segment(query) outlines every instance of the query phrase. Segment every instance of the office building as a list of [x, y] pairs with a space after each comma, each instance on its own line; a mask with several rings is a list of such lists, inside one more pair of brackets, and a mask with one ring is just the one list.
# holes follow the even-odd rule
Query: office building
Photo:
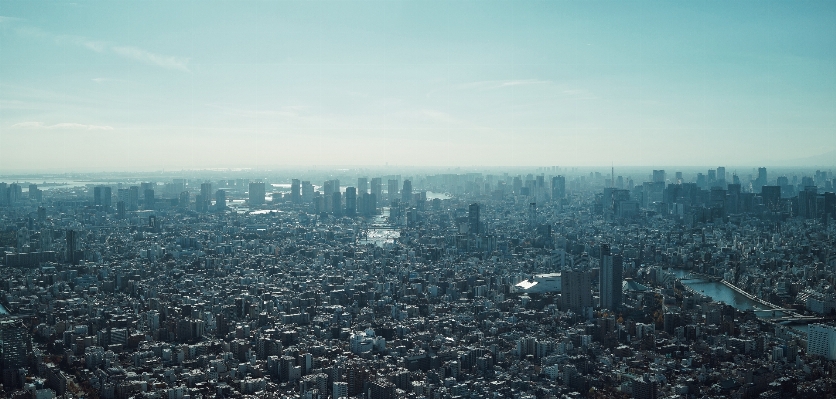
[[[383, 200], [382, 191], [382, 179], [380, 178], [373, 178], [372, 177], [370, 186], [371, 190], [371, 194], [375, 195], [374, 196], [377, 201], [381, 201]], [[376, 203], [375, 206], [376, 208]]]
[[145, 189], [144, 192], [144, 203], [145, 209], [154, 209], [155, 203], [155, 191], [152, 189]]
[[95, 186], [94, 189], [94, 205], [98, 208], [102, 209], [107, 210], [111, 207], [111, 200], [112, 202], [111, 193], [111, 187], [107, 186]]
[[411, 197], [413, 196], [412, 189], [412, 185], [411, 180], [406, 179], [408, 180], [404, 180], [401, 195], [401, 201], [405, 204], [409, 204], [411, 203], [413, 198]]
[[830, 325], [818, 324], [810, 324], [808, 331], [808, 354], [819, 356], [829, 360], [836, 360], [836, 327]]
[[265, 204], [266, 187], [264, 182], [253, 182], [249, 183], [248, 202], [249, 206], [257, 206]]
[[301, 186], [301, 198], [303, 203], [309, 203], [313, 201], [314, 193], [314, 186], [308, 181], [302, 181]]
[[655, 184], [660, 182], [664, 183], [666, 180], [666, 175], [665, 170], [653, 170], [653, 173], [652, 180]]
[[357, 183], [357, 191], [358, 195], [369, 192], [368, 191], [369, 185], [368, 178], [366, 177], [359, 177]]
[[480, 206], [478, 203], [474, 203], [469, 206], [468, 215], [468, 223], [469, 233], [474, 234], [479, 234], [481, 229], [480, 228]]
[[132, 186], [129, 188], [128, 199], [126, 202], [127, 208], [130, 211], [134, 211], [138, 210], [139, 202], [139, 191], [140, 187], [136, 186]]
[[565, 177], [561, 175], [552, 177], [552, 200], [560, 200], [565, 198]]
[[215, 209], [219, 211], [224, 211], [227, 207], [226, 195], [226, 191], [222, 190], [217, 190], [215, 194]]
[[599, 295], [600, 299], [600, 305], [602, 309], [616, 310], [621, 306], [622, 300], [623, 263], [622, 256], [611, 254], [609, 244], [602, 244], [600, 249], [601, 253], [600, 266], [600, 281], [599, 283], [600, 291]]
[[292, 204], [298, 204], [302, 202], [301, 189], [301, 185], [300, 180], [296, 179], [292, 179], [290, 195]]
[[397, 196], [398, 194], [398, 180], [390, 179], [388, 181], [388, 189], [387, 194], [389, 202], [391, 202], [398, 198]]
[[77, 231], [71, 229], [66, 231], [66, 259], [69, 264], [77, 265], [81, 259], [79, 234]]
[[22, 320], [17, 318], [1, 319], [0, 322], [0, 349], [2, 349], [2, 362], [3, 382], [5, 388], [16, 388], [22, 386], [18, 373], [18, 369], [26, 367], [28, 354], [31, 350], [31, 344], [28, 332]]
[[345, 193], [345, 215], [351, 217], [356, 216], [357, 206], [357, 193], [355, 187], [347, 187]]
[[576, 313], [583, 314], [587, 314], [589, 309], [593, 308], [593, 303], [591, 289], [591, 274], [585, 270], [573, 269], [575, 270], [564, 270], [561, 274], [561, 296], [562, 308], [565, 310], [571, 310]]
[[768, 210], [773, 212], [780, 211], [781, 191], [781, 186], [771, 186], [765, 185], [761, 187], [761, 196], [763, 200], [763, 204]]
[[189, 209], [190, 203], [190, 195], [189, 191], [182, 191], [179, 195], [178, 206], [182, 209]]

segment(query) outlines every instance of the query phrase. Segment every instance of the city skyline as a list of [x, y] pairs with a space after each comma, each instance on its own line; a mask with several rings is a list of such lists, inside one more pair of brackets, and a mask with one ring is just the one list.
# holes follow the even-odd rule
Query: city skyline
[[833, 3], [643, 3], [387, 2], [286, 2], [233, 3], [147, 2], [141, 4], [5, 2], [0, 11], [0, 145], [4, 150], [0, 170], [70, 172], [116, 170], [135, 171], [222, 168], [266, 169], [304, 165], [356, 165], [438, 167], [553, 165], [593, 166], [690, 165], [832, 166], [836, 157], [836, 65]]

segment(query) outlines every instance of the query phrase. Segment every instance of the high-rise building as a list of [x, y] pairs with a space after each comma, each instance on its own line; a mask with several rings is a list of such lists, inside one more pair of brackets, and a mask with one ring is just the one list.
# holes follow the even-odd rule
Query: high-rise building
[[79, 236], [78, 232], [74, 230], [67, 230], [66, 235], [66, 258], [68, 263], [75, 265], [80, 261], [79, 251], [80, 247]]
[[653, 182], [656, 183], [660, 182], [664, 183], [666, 181], [666, 177], [665, 170], [653, 170]]
[[144, 192], [144, 204], [146, 209], [154, 209], [155, 203], [155, 191], [152, 189], [146, 189]]
[[2, 349], [2, 362], [3, 382], [6, 389], [17, 387], [21, 387], [21, 382], [18, 377], [18, 369], [22, 368], [27, 366], [27, 356], [31, 349], [31, 343], [27, 329], [22, 320], [17, 318], [7, 318], [0, 321], [0, 349]]
[[368, 217], [376, 214], [377, 200], [375, 193], [363, 193], [362, 198], [363, 208], [362, 212], [364, 216]]
[[821, 356], [829, 360], [836, 360], [836, 327], [822, 324], [810, 324], [808, 332], [808, 354], [812, 355]]
[[[370, 186], [371, 186], [371, 192], [375, 197], [376, 201], [381, 201], [383, 200], [382, 191], [382, 179], [380, 178], [372, 178]], [[376, 203], [375, 206], [376, 208]]]
[[561, 175], [552, 177], [552, 200], [560, 200], [565, 198], [565, 177]]
[[357, 206], [357, 193], [355, 187], [347, 187], [345, 193], [345, 215], [351, 217], [356, 216]]
[[190, 192], [188, 191], [182, 191], [179, 196], [178, 205], [181, 209], [189, 209], [190, 203]]
[[480, 206], [478, 203], [474, 203], [469, 206], [468, 215], [468, 222], [469, 232], [472, 234], [480, 234]]
[[340, 191], [334, 191], [331, 196], [331, 208], [333, 213], [335, 217], [341, 216], [342, 204], [342, 197]]
[[128, 201], [126, 201], [127, 209], [130, 211], [134, 211], [138, 210], [139, 202], [139, 186], [130, 186], [128, 196]]
[[215, 194], [215, 209], [219, 211], [224, 211], [227, 207], [226, 194], [226, 190], [217, 190]]
[[266, 190], [266, 186], [264, 182], [253, 182], [249, 184], [249, 190], [248, 203], [250, 206], [254, 206], [263, 205], [265, 202]]
[[107, 186], [95, 186], [94, 189], [94, 205], [101, 208], [106, 210], [110, 208], [112, 199], [111, 196], [111, 187]]
[[401, 195], [401, 201], [406, 204], [407, 204], [411, 203], [413, 198], [411, 197], [413, 196], [412, 189], [412, 185], [411, 180], [406, 179], [408, 180], [404, 180]]
[[389, 179], [388, 182], [388, 189], [387, 193], [389, 202], [391, 202], [398, 198], [397, 196], [398, 194], [398, 180], [393, 179]]
[[302, 202], [301, 189], [300, 180], [296, 179], [292, 179], [291, 188], [291, 203], [298, 204]]
[[333, 212], [333, 199], [332, 201], [334, 191], [339, 192], [335, 189], [335, 185], [333, 180], [329, 180], [324, 182], [322, 187], [323, 189], [323, 194], [325, 199], [324, 208], [324, 212]]
[[591, 276], [589, 272], [585, 270], [579, 270], [564, 270], [561, 274], [561, 300], [563, 309], [567, 310], [571, 310], [576, 313], [585, 314], [589, 308], [592, 308], [593, 304], [591, 289]]
[[605, 309], [614, 310], [618, 309], [621, 305], [622, 301], [623, 261], [621, 255], [611, 255], [609, 244], [602, 244], [600, 250], [601, 250], [600, 269], [600, 280], [599, 284], [600, 290], [600, 306]]
[[309, 203], [313, 201], [314, 193], [314, 186], [308, 181], [302, 181], [302, 192], [301, 194], [302, 202]]
[[775, 212], [780, 210], [781, 190], [781, 186], [771, 186], [765, 185], [761, 187], [761, 197], [762, 197], [764, 206], [770, 211]]
[[211, 196], [212, 186], [211, 182], [206, 182], [202, 183], [200, 187], [200, 195], [202, 195], [204, 199], [208, 200]]
[[28, 196], [30, 201], [41, 202], [42, 200], [42, 190], [39, 189], [36, 184], [30, 184], [29, 187]]
[[757, 173], [757, 177], [751, 181], [751, 187], [753, 193], [757, 193], [761, 191], [761, 187], [767, 184], [767, 171], [765, 167], [759, 167]]
[[196, 208], [207, 210], [210, 204], [212, 196], [212, 186], [211, 182], [205, 181], [207, 182], [202, 183], [200, 187], [200, 196], [196, 196], [196, 202], [201, 200], [201, 204], [196, 204]]
[[340, 381], [341, 382], [333, 382], [332, 393], [332, 397], [336, 399], [344, 397], [348, 397], [348, 383]]
[[360, 177], [359, 179], [358, 177], [357, 187], [357, 191], [358, 195], [368, 192], [368, 178], [366, 177]]

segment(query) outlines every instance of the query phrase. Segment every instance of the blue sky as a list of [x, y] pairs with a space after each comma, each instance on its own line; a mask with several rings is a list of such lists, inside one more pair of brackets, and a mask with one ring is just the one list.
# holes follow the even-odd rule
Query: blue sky
[[735, 2], [455, 1], [382, 1], [105, 2], [1, 1], [0, 9], [0, 170], [145, 170], [230, 167], [276, 167], [296, 165], [537, 165], [753, 165], [803, 158], [836, 150], [836, 2], [739, 1]]

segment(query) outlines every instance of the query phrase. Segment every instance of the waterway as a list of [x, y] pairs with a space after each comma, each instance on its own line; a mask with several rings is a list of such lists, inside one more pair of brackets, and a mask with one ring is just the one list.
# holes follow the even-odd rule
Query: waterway
[[752, 309], [762, 309], [763, 306], [721, 283], [688, 276], [689, 271], [680, 269], [671, 269], [671, 272], [685, 285], [709, 297], [718, 302], [723, 302], [739, 310], [744, 311]]
[[388, 207], [382, 207], [382, 213], [373, 217], [368, 226], [375, 228], [367, 230], [367, 234], [365, 238], [361, 238], [357, 241], [361, 244], [372, 244], [376, 246], [384, 246], [387, 244], [393, 244], [400, 236], [400, 231], [389, 224], [388, 218], [390, 213]]
[[[779, 311], [764, 310], [764, 306], [750, 299], [727, 286], [719, 282], [710, 281], [700, 278], [689, 276], [690, 271], [679, 269], [671, 269], [670, 271], [685, 285], [706, 296], [717, 302], [722, 302], [742, 311], [753, 309], [758, 317], [764, 319], [786, 316], [786, 313]], [[785, 324], [794, 329], [802, 332], [806, 334], [808, 330], [807, 324], [797, 323]]]

